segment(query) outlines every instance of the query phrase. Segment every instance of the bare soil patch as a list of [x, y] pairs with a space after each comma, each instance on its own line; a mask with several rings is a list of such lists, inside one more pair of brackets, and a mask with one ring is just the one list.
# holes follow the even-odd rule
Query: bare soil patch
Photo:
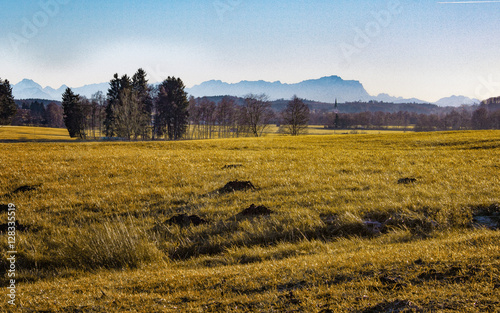
[[191, 225], [197, 226], [208, 223], [207, 221], [200, 217], [196, 215], [179, 214], [170, 218], [169, 220], [165, 221], [166, 224], [173, 225], [178, 225], [182, 227], [187, 227]]
[[222, 194], [227, 193], [229, 193], [237, 191], [241, 191], [252, 190], [256, 189], [254, 185], [249, 181], [242, 181], [234, 180], [236, 181], [231, 181], [229, 182], [223, 187], [217, 190], [217, 192]]
[[245, 209], [236, 215], [235, 217], [250, 217], [263, 216], [267, 216], [272, 214], [275, 213], [275, 212], [262, 205], [256, 207], [253, 203], [249, 208]]
[[17, 188], [15, 190], [4, 195], [5, 197], [9, 197], [16, 194], [20, 193], [24, 193], [34, 191], [41, 187], [41, 184], [37, 185], [24, 185]]
[[374, 306], [365, 309], [359, 312], [362, 313], [368, 313], [389, 312], [397, 313], [402, 312], [423, 312], [424, 310], [420, 307], [412, 302], [408, 300], [395, 300], [393, 301], [385, 301]]
[[417, 182], [417, 179], [412, 177], [406, 177], [404, 178], [400, 178], [397, 183], [399, 184], [403, 184], [407, 185], [412, 184]]
[[224, 169], [233, 169], [243, 167], [243, 164], [228, 164], [226, 165], [225, 165], [221, 168]]
[[380, 282], [388, 289], [392, 290], [399, 289], [409, 286], [401, 276], [388, 276], [384, 275], [379, 277]]

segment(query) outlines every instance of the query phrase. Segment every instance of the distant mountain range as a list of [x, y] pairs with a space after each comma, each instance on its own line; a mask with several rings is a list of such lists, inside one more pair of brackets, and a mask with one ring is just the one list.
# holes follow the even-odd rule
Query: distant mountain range
[[[330, 76], [317, 79], [304, 81], [294, 84], [288, 84], [279, 82], [253, 81], [244, 81], [232, 84], [226, 83], [219, 80], [212, 80], [186, 89], [189, 94], [196, 97], [228, 95], [242, 97], [248, 94], [260, 94], [264, 93], [269, 96], [271, 100], [282, 99], [291, 99], [295, 94], [300, 98], [327, 103], [334, 103], [336, 98], [339, 103], [350, 102], [364, 102], [373, 101], [391, 103], [416, 103], [420, 104], [431, 103], [426, 101], [415, 98], [406, 99], [401, 97], [394, 97], [387, 94], [380, 94], [376, 96], [369, 95], [360, 82], [353, 80], [344, 80], [337, 76]], [[441, 106], [459, 106], [465, 104], [478, 104], [480, 101], [476, 99], [472, 99], [462, 96], [454, 96], [441, 99], [434, 104]]]
[[479, 104], [481, 101], [477, 99], [473, 99], [463, 96], [455, 96], [454, 94], [454, 96], [443, 98], [439, 100], [434, 104], [436, 104], [443, 107], [450, 106], [471, 105], [475, 104]]
[[[288, 84], [279, 82], [253, 81], [243, 81], [231, 84], [216, 80], [212, 80], [186, 89], [187, 93], [196, 97], [229, 95], [238, 97], [242, 97], [249, 94], [260, 94], [265, 93], [271, 100], [284, 99], [290, 99], [295, 95], [305, 99], [328, 103], [334, 103], [336, 98], [339, 103], [359, 101], [363, 102], [374, 101], [392, 103], [431, 103], [429, 102], [414, 98], [407, 99], [399, 97], [394, 97], [387, 94], [380, 94], [376, 96], [369, 95], [360, 82], [353, 80], [344, 80], [336, 75], [318, 79], [308, 80], [293, 84]], [[44, 99], [60, 101], [63, 93], [68, 86], [64, 85], [57, 89], [49, 87], [44, 88], [32, 80], [25, 79], [13, 86], [13, 94], [16, 99]], [[110, 83], [99, 83], [71, 89], [76, 93], [90, 98], [97, 91], [107, 92]], [[450, 96], [434, 103], [440, 106], [459, 106], [463, 104], [476, 104], [481, 101], [461, 96]]]
[[308, 80], [295, 84], [288, 84], [279, 82], [253, 81], [243, 81], [239, 83], [231, 84], [216, 80], [208, 81], [187, 89], [188, 93], [196, 97], [209, 96], [229, 95], [241, 97], [250, 94], [267, 94], [272, 100], [279, 99], [290, 99], [295, 95], [305, 99], [333, 103], [336, 98], [339, 102], [356, 101], [370, 101], [373, 97], [368, 94], [360, 82], [351, 80], [344, 80], [337, 76], [331, 76], [313, 80]]
[[[40, 85], [32, 80], [28, 79], [24, 79], [17, 84], [13, 85], [13, 94], [15, 99], [41, 99], [61, 101], [62, 99], [62, 95], [68, 86], [63, 85], [57, 89], [50, 87], [46, 87], [44, 88]], [[102, 91], [105, 95], [109, 87], [109, 83], [102, 83], [98, 84], [94, 84], [76, 88], [72, 88], [73, 92], [85, 96], [89, 98], [98, 91]]]

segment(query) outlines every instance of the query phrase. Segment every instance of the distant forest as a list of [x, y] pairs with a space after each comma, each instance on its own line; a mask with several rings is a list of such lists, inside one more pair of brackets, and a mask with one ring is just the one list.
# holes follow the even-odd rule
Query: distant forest
[[[104, 137], [141, 140], [160, 139], [195, 139], [252, 136], [259, 136], [267, 124], [278, 124], [286, 131], [288, 125], [296, 123], [300, 124], [321, 125], [333, 129], [385, 129], [394, 127], [411, 130], [420, 131], [485, 129], [500, 129], [500, 97], [488, 99], [477, 105], [465, 105], [457, 108], [449, 107], [441, 107], [431, 104], [409, 103], [401, 104], [372, 101], [368, 102], [325, 103], [301, 99], [293, 104], [291, 100], [282, 99], [268, 102], [266, 95], [249, 95], [244, 98], [225, 96], [196, 98], [192, 97], [188, 98], [183, 82], [178, 78], [170, 77], [158, 86], [148, 84], [145, 72], [140, 68], [132, 77], [114, 75], [106, 95], [100, 92], [96, 93], [90, 99], [74, 94], [68, 87], [61, 102], [36, 99], [16, 100], [17, 110], [11, 121], [11, 125], [24, 125], [68, 128], [71, 136], [87, 139]], [[302, 103], [306, 110], [299, 121], [291, 121], [287, 117], [297, 104]]]

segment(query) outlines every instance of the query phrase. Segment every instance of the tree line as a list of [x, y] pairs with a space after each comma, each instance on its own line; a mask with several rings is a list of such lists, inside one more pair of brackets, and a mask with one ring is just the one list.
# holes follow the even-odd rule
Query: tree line
[[[245, 136], [261, 136], [270, 124], [280, 124], [279, 132], [287, 134], [298, 135], [307, 132], [307, 125], [321, 125], [333, 129], [386, 129], [391, 127], [419, 131], [486, 129], [500, 129], [500, 98], [494, 98], [483, 101], [480, 106], [464, 106], [460, 108], [439, 108], [438, 112], [432, 114], [402, 111], [397, 112], [367, 111], [356, 113], [346, 113], [346, 104], [336, 105], [334, 109], [310, 110], [311, 102], [295, 97], [291, 100], [282, 100], [270, 102], [266, 95], [247, 95], [244, 99], [233, 97], [219, 97], [187, 98], [184, 84], [180, 78], [169, 77], [157, 86], [149, 85], [145, 70], [140, 69], [132, 76], [115, 74], [109, 84], [109, 88], [106, 95], [102, 92], [97, 92], [89, 98], [75, 94], [69, 87], [63, 95], [62, 105], [44, 100], [24, 101], [17, 106], [12, 95], [12, 89], [8, 80], [0, 80], [0, 125], [25, 125], [55, 127], [67, 127], [70, 136], [84, 139], [117, 138], [129, 140], [234, 138]], [[383, 107], [386, 103], [369, 103]], [[352, 103], [348, 105], [362, 105], [359, 103]]]
[[271, 109], [271, 103], [265, 95], [249, 95], [245, 97], [244, 103], [240, 105], [232, 97], [225, 97], [217, 103], [207, 98], [187, 98], [184, 84], [180, 78], [169, 77], [157, 86], [149, 86], [145, 70], [140, 69], [132, 76], [115, 74], [111, 81], [106, 97], [101, 93], [96, 93], [89, 100], [75, 93], [68, 87], [62, 97], [64, 122], [71, 136], [83, 139], [96, 138], [103, 135], [107, 138], [118, 138], [128, 140], [146, 140], [165, 139], [169, 140], [223, 138], [246, 136], [261, 136], [270, 123], [279, 117], [284, 123], [281, 130], [292, 135], [298, 135], [305, 132], [309, 119], [309, 109], [300, 98], [294, 97], [283, 111], [279, 115]]
[[500, 110], [494, 108], [483, 103], [475, 109], [471, 107], [465, 108], [457, 108], [450, 111], [437, 114], [419, 114], [412, 112], [399, 112], [395, 113], [377, 112], [343, 113], [313, 113], [311, 120], [314, 123], [319, 123], [331, 129], [386, 129], [392, 127], [396, 127], [404, 129], [411, 129], [415, 131], [431, 131], [464, 130], [500, 129]]
[[32, 101], [24, 101], [17, 107], [17, 111], [13, 118], [12, 117], [11, 125], [18, 126], [27, 126], [25, 125], [43, 127], [61, 128], [65, 127], [63, 119], [63, 111], [61, 105], [51, 101], [34, 100]]
[[149, 86], [145, 70], [139, 69], [131, 78], [127, 75], [120, 76], [116, 73], [111, 81], [106, 97], [102, 92], [95, 93], [89, 100], [75, 93], [68, 87], [62, 96], [62, 103], [64, 122], [71, 137], [75, 137], [83, 139], [103, 137], [110, 138], [119, 138], [129, 140], [148, 140], [160, 138], [166, 138], [174, 140], [182, 137], [187, 128], [187, 95], [184, 91], [184, 85], [179, 78], [169, 77], [157, 87]]

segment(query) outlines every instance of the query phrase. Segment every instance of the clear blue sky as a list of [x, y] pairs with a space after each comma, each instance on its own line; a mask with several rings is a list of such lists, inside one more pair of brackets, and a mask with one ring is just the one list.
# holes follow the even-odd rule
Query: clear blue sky
[[480, 1], [476, 3], [443, 4], [438, 1], [376, 0], [349, 1], [345, 0], [273, 1], [255, 0], [147, 1], [44, 0], [38, 1], [21, 0], [17, 1], [2, 1], [0, 13], [0, 77], [15, 83], [29, 77], [44, 86], [60, 87], [63, 83], [73, 87], [109, 81], [115, 73], [132, 75], [140, 66], [147, 71], [151, 82], [160, 81], [171, 75], [182, 78], [188, 87], [213, 78], [232, 83], [244, 80], [264, 80], [290, 83], [332, 75], [361, 81], [370, 94], [388, 93], [394, 96], [415, 97], [430, 101], [455, 94], [479, 98], [500, 94], [500, 1]]

